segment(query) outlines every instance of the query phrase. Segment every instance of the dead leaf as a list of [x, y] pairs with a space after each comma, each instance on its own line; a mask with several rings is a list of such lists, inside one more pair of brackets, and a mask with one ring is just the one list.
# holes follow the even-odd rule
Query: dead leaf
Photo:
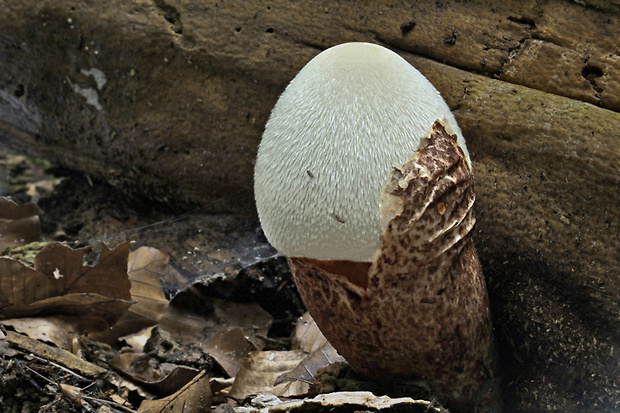
[[314, 384], [318, 372], [335, 363], [346, 363], [346, 360], [340, 355], [337, 352], [331, 344], [327, 341], [321, 348], [317, 349], [308, 355], [296, 366], [290, 371], [283, 374], [276, 379], [274, 383], [277, 385], [286, 381], [292, 382], [299, 381], [309, 384]]
[[240, 327], [231, 327], [215, 333], [203, 347], [206, 351], [222, 368], [230, 377], [235, 377], [241, 366], [241, 361], [252, 351], [257, 349], [252, 343], [248, 341]]
[[[255, 303], [235, 303], [218, 299], [208, 299], [214, 309], [206, 314], [198, 314], [175, 305], [170, 305], [158, 326], [167, 331], [173, 339], [183, 347], [193, 346], [199, 348], [208, 353], [223, 339], [218, 337], [221, 333], [232, 339], [231, 343], [219, 349], [214, 354], [219, 357], [228, 374], [234, 374], [239, 369], [235, 365], [248, 354], [242, 354], [242, 347], [251, 350], [263, 345], [263, 340], [259, 337], [267, 335], [272, 321], [272, 316]], [[231, 328], [241, 329], [242, 335], [235, 331], [224, 333]], [[254, 346], [247, 346], [246, 340], [251, 341]], [[240, 340], [243, 334], [244, 340]], [[176, 299], [183, 296], [179, 295]]]
[[138, 317], [142, 317], [148, 325], [143, 325], [141, 328], [157, 324], [163, 315], [167, 307], [169, 302], [164, 293], [162, 287], [162, 281], [166, 275], [169, 258], [168, 255], [154, 248], [146, 247], [141, 247], [129, 254], [128, 269], [129, 278], [131, 282], [131, 296], [136, 302], [130, 309], [130, 313], [134, 314]]
[[61, 243], [54, 242], [47, 245], [36, 255], [34, 269], [49, 277], [54, 277], [56, 281], [52, 285], [58, 290], [56, 295], [72, 293], [96, 293], [108, 297], [118, 299], [131, 300], [130, 289], [130, 284], [127, 273], [128, 253], [128, 244], [124, 243], [111, 250], [104, 244], [100, 255], [98, 264], [94, 266], [86, 266], [82, 264], [84, 256], [88, 250], [83, 248], [74, 250]]
[[213, 306], [213, 310], [212, 315], [214, 320], [220, 328], [237, 327], [242, 329], [247, 339], [255, 345], [257, 349], [262, 349], [264, 345], [264, 340], [260, 337], [266, 337], [272, 324], [273, 317], [259, 305], [255, 303], [237, 303], [225, 300], [215, 299], [210, 299]]
[[309, 312], [305, 312], [298, 320], [296, 324], [295, 331], [292, 342], [292, 349], [300, 349], [310, 353], [322, 347], [328, 341], [321, 332], [316, 323], [313, 319]]
[[115, 342], [121, 337], [136, 333], [146, 328], [157, 324], [167, 309], [169, 302], [164, 293], [161, 282], [171, 277], [172, 269], [168, 266], [169, 256], [157, 249], [148, 247], [141, 247], [129, 254], [128, 261], [128, 274], [131, 285], [131, 297], [134, 303], [118, 322], [114, 324], [109, 331], [92, 336], [98, 340], [109, 343]]
[[346, 361], [327, 340], [320, 331], [316, 323], [307, 311], [297, 322], [293, 342], [293, 347], [301, 349], [310, 353], [301, 362], [290, 371], [283, 374], [276, 379], [275, 384], [277, 385], [286, 381], [294, 382], [301, 381], [310, 384], [314, 383], [318, 372], [335, 363], [345, 363]]
[[31, 242], [38, 241], [41, 236], [41, 229], [39, 216], [42, 212], [39, 207], [32, 203], [28, 203], [20, 206], [11, 200], [4, 197], [0, 197], [0, 249], [10, 246], [17, 245], [25, 245]]
[[190, 382], [174, 394], [165, 398], [157, 400], [144, 400], [140, 405], [137, 413], [201, 413], [208, 412], [211, 406], [212, 400], [211, 390], [207, 373], [203, 371]]
[[104, 245], [98, 264], [92, 267], [83, 265], [82, 260], [88, 249], [73, 250], [62, 243], [48, 243], [35, 257], [34, 268], [30, 268], [19, 262], [8, 258], [0, 258], [0, 316], [6, 318], [30, 317], [36, 315], [64, 315], [71, 318], [65, 318], [82, 331], [86, 332], [102, 330], [108, 328], [120, 318], [131, 304], [130, 283], [127, 274], [128, 243], [124, 243], [112, 250]]
[[42, 212], [41, 209], [36, 205], [32, 203], [27, 203], [23, 205], [18, 205], [13, 201], [5, 197], [0, 197], [0, 219], [19, 219], [33, 216], [37, 216], [43, 213]]
[[240, 370], [237, 375], [230, 391], [229, 395], [237, 399], [244, 399], [250, 396], [262, 393], [269, 393], [279, 396], [286, 396], [288, 397], [302, 395], [308, 392], [309, 386], [305, 383], [300, 382], [292, 383], [281, 383], [274, 387], [274, 382], [279, 376], [295, 367], [307, 356], [306, 352], [298, 350], [292, 351], [259, 351], [251, 352], [249, 356], [242, 361]]
[[151, 359], [149, 355], [142, 353], [122, 353], [113, 360], [111, 364], [112, 366], [149, 390], [160, 395], [169, 395], [177, 391], [199, 374], [199, 370], [188, 367], [169, 364], [161, 364], [159, 369], [153, 368], [150, 363]]
[[[135, 333], [124, 336], [118, 337], [118, 340], [121, 340], [135, 352], [144, 352], [144, 348], [149, 339], [151, 338], [153, 329], [157, 327], [152, 326], [151, 327], [147, 327]], [[98, 339], [97, 335], [94, 339]]]
[[52, 343], [61, 348], [68, 351], [72, 350], [72, 340], [80, 335], [78, 333], [70, 323], [66, 322], [63, 317], [50, 317], [43, 317], [29, 318], [29, 317], [0, 320], [0, 324], [10, 326], [17, 331], [27, 335], [31, 338]]
[[158, 371], [152, 368], [150, 364], [151, 357], [144, 353], [122, 353], [113, 359], [111, 366], [120, 371], [135, 381], [142, 383], [155, 381], [160, 379], [160, 375]]

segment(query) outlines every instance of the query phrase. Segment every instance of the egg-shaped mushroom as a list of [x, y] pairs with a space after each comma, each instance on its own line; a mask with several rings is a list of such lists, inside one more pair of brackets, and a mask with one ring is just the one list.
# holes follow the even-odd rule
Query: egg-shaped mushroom
[[443, 98], [428, 80], [399, 55], [377, 44], [347, 43], [327, 49], [310, 61], [288, 85], [273, 109], [258, 150], [255, 171], [255, 196], [259, 218], [268, 241], [287, 257], [303, 301], [325, 336], [355, 370], [372, 377], [417, 376], [429, 381], [439, 398], [453, 408], [466, 410], [476, 404], [486, 384], [494, 377], [493, 341], [486, 287], [470, 233], [475, 222], [472, 208], [475, 198], [471, 163], [463, 135]]

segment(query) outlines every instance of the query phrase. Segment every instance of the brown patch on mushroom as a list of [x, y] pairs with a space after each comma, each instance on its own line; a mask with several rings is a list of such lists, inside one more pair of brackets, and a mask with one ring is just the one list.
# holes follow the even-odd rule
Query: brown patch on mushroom
[[437, 205], [437, 210], [440, 215], [442, 215], [444, 214], [446, 210], [446, 206], [444, 202], [438, 202]]
[[[471, 231], [475, 222], [472, 208], [475, 198], [472, 172], [454, 136], [449, 135], [440, 122], [435, 122], [425, 147], [421, 147], [414, 158], [393, 171], [391, 179], [384, 188], [384, 205], [388, 205], [389, 211], [382, 211], [383, 215], [393, 215], [385, 224], [381, 247], [367, 271], [362, 263], [320, 261], [303, 258], [290, 258], [289, 263], [302, 298], [323, 333], [354, 369], [370, 377], [417, 376], [429, 380], [440, 400], [457, 411], [473, 411], [478, 404], [484, 386], [494, 379], [495, 359], [487, 292], [477, 254], [471, 238]], [[350, 274], [361, 269], [363, 275], [367, 274], [367, 283], [356, 281], [364, 277]]]
[[344, 276], [350, 282], [364, 289], [366, 289], [368, 285], [368, 272], [372, 263], [366, 262], [358, 262], [339, 260], [329, 261], [298, 257], [294, 259], [305, 264], [319, 268], [331, 274]]

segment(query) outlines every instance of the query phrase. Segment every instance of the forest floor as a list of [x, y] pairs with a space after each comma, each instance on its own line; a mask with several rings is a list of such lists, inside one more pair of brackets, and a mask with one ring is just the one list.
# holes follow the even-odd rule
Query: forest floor
[[[290, 275], [285, 259], [268, 245], [254, 219], [238, 214], [204, 210], [177, 211], [142, 198], [130, 199], [111, 186], [37, 160], [0, 150], [0, 194], [20, 205], [34, 203], [42, 210], [37, 216], [24, 218], [29, 225], [40, 226], [40, 241], [23, 248], [2, 245], [4, 260], [14, 266], [9, 281], [0, 280], [3, 289], [0, 306], [0, 404], [3, 412], [137, 412], [268, 411], [272, 408], [282, 411], [441, 411], [441, 405], [408, 398], [377, 398], [364, 391], [318, 395], [336, 390], [371, 390], [401, 397], [404, 387], [378, 389], [376, 384], [362, 381], [346, 368], [344, 361], [325, 340], [305, 311]], [[404, 393], [430, 398], [424, 384], [413, 382]], [[60, 282], [72, 277], [93, 289], [88, 291]], [[1, 231], [13, 231], [11, 221], [0, 211]], [[18, 279], [35, 288], [16, 287]], [[129, 291], [115, 292], [125, 285]]]

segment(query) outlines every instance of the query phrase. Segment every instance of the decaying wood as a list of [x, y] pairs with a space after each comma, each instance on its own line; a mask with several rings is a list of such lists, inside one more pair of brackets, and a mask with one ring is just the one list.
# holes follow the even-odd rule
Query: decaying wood
[[[414, 54], [443, 64], [434, 67], [439, 77], [453, 67], [461, 69], [456, 86], [473, 72], [581, 100], [620, 111], [618, 13], [604, 12], [563, 1], [498, 3], [492, 7], [483, 3], [421, 2], [413, 6], [402, 2], [389, 6], [369, 0], [352, 7], [340, 3], [304, 2], [300, 4], [247, 2], [241, 4], [140, 2], [21, 2], [4, 0], [1, 74], [1, 133], [3, 141], [130, 189], [168, 200], [174, 198], [209, 203], [231, 193], [249, 194], [254, 153], [264, 123], [279, 93], [296, 72], [322, 49], [346, 41], [371, 41], [386, 44], [411, 59]], [[449, 101], [460, 97], [463, 91], [436, 85]], [[515, 96], [493, 112], [510, 112], [519, 99]], [[490, 141], [494, 139], [492, 132], [464, 129], [467, 136], [481, 134]], [[482, 119], [487, 113], [477, 112], [471, 120]]]
[[620, 384], [615, 368], [620, 362], [618, 296], [620, 174], [620, 4], [617, 0], [492, 2], [425, 1], [417, 2], [305, 2], [128, 1], [34, 1], [0, 0], [0, 142], [103, 179], [125, 190], [168, 202], [197, 203], [213, 208], [252, 211], [252, 170], [256, 147], [271, 108], [286, 85], [308, 60], [329, 46], [348, 41], [371, 41], [393, 48], [426, 75], [448, 101], [464, 132], [473, 159], [478, 197], [475, 240], [488, 282], [493, 316], [513, 404], [522, 409], [618, 407]]
[[21, 349], [43, 358], [46, 360], [57, 363], [72, 370], [76, 371], [87, 377], [96, 378], [102, 378], [109, 375], [109, 371], [103, 368], [89, 362], [65, 350], [54, 347], [24, 335], [19, 334], [11, 331], [6, 331], [6, 341]]

